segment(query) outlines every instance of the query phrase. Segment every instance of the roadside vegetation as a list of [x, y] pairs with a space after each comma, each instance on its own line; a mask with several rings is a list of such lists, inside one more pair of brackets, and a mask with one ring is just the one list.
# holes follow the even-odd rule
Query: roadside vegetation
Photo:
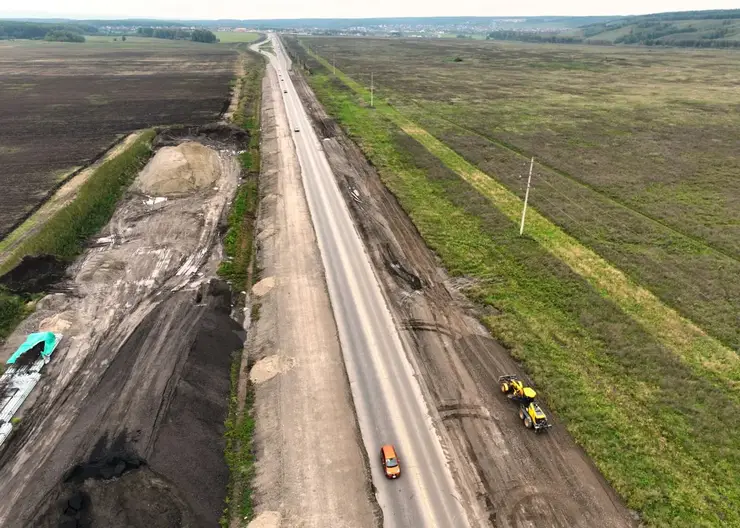
[[[652, 526], [727, 526], [740, 524], [740, 515], [733, 505], [740, 501], [740, 485], [735, 477], [740, 469], [740, 435], [726, 420], [740, 412], [738, 354], [711, 338], [587, 248], [533, 209], [527, 237], [519, 237], [514, 213], [519, 198], [494, 171], [484, 172], [442, 143], [404, 112], [410, 105], [400, 92], [415, 83], [399, 81], [412, 69], [391, 63], [397, 92], [383, 89], [372, 110], [363, 74], [372, 60], [358, 53], [365, 68], [348, 77], [338, 69], [335, 77], [327, 62], [311, 56], [294, 40], [287, 40], [296, 64], [304, 64], [310, 71], [309, 82], [325, 106], [356, 140], [450, 273], [474, 279], [465, 294], [487, 309], [483, 321], [530, 373], [540, 393], [630, 507]], [[310, 39], [311, 49], [342, 53], [344, 42]], [[415, 63], [428, 65], [423, 47], [405, 49]], [[440, 97], [451, 97], [444, 79], [431, 75]], [[472, 109], [456, 105], [463, 119], [474, 120]], [[346, 48], [341, 64], [349, 65]], [[527, 168], [517, 161], [519, 174]], [[572, 198], [587, 207], [587, 200]]]
[[261, 45], [260, 45], [259, 49], [264, 52], [274, 53], [274, 49], [271, 41], [268, 41]]
[[[242, 55], [245, 62], [245, 74], [240, 80], [238, 107], [233, 118], [234, 123], [249, 132], [250, 138], [248, 149], [239, 156], [244, 180], [238, 188], [229, 217], [229, 227], [224, 239], [224, 246], [227, 259], [219, 267], [219, 274], [230, 282], [235, 292], [247, 291], [253, 282], [254, 226], [258, 204], [258, 184], [260, 168], [260, 130], [261, 90], [265, 67], [263, 57], [249, 51]], [[244, 380], [247, 364], [245, 354], [236, 354], [233, 360], [231, 374], [231, 390], [225, 436], [226, 440], [225, 456], [231, 475], [227, 492], [226, 508], [219, 524], [225, 528], [236, 522], [238, 526], [246, 525], [253, 515], [251, 482], [253, 477], [254, 455], [252, 449], [252, 439], [255, 423], [252, 414], [253, 391], [248, 379]], [[254, 304], [251, 309], [252, 316], [258, 313], [258, 306]]]
[[261, 95], [261, 84], [264, 73], [264, 65], [252, 53], [244, 54], [246, 65], [246, 74], [239, 81], [239, 102], [233, 119], [235, 124], [249, 132], [250, 138], [248, 149], [239, 155], [244, 181], [238, 189], [229, 218], [229, 227], [224, 240], [225, 252], [228, 259], [220, 265], [219, 274], [231, 282], [236, 292], [243, 291], [247, 288], [248, 271], [252, 256], [253, 233], [252, 232], [258, 200], [258, 181], [260, 166], [259, 146], [260, 142], [259, 126]]

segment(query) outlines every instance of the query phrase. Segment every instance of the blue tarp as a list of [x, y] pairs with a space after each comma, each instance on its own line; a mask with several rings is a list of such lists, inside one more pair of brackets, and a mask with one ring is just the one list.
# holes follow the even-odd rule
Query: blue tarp
[[20, 357], [20, 356], [40, 343], [44, 343], [44, 347], [41, 353], [42, 356], [47, 357], [51, 355], [55, 348], [57, 343], [57, 338], [55, 334], [51, 332], [41, 332], [37, 333], [33, 333], [28, 335], [25, 341], [16, 351], [6, 363], [10, 365], [14, 364]]

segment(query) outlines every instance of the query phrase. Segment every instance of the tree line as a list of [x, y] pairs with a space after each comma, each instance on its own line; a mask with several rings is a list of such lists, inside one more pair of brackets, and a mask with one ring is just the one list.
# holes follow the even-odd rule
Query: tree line
[[12, 21], [0, 21], [0, 40], [20, 39], [51, 40], [77, 42], [85, 42], [84, 34], [94, 34], [98, 32], [97, 27], [86, 24], [74, 24], [64, 23], [58, 24]]
[[634, 44], [649, 46], [663, 46], [709, 48], [740, 48], [740, 40], [732, 40], [722, 38], [729, 32], [725, 29], [719, 29], [696, 38], [672, 38], [667, 41], [664, 37], [681, 34], [690, 34], [698, 31], [694, 28], [659, 28], [636, 32], [632, 31], [628, 34], [619, 37], [614, 41], [568, 36], [561, 36], [555, 33], [533, 33], [514, 31], [493, 31], [486, 36], [487, 40], [508, 40], [529, 42], [546, 43], [584, 44], [597, 45]]
[[195, 42], [214, 43], [218, 40], [214, 33], [205, 29], [200, 29], [190, 30], [182, 28], [163, 28], [139, 27], [137, 30], [137, 35], [147, 37], [174, 40], [190, 40]]
[[63, 42], [74, 42], [81, 43], [86, 41], [85, 37], [82, 34], [71, 31], [61, 30], [52, 30], [45, 35], [44, 40], [48, 41]]
[[585, 41], [582, 38], [569, 36], [562, 36], [556, 33], [543, 33], [525, 32], [509, 30], [497, 30], [489, 33], [486, 38], [488, 40], [509, 40], [529, 42], [552, 43], [581, 43]]

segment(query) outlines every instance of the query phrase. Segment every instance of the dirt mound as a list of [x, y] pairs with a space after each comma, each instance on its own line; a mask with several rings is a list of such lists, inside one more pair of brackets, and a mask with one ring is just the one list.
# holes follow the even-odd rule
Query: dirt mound
[[[153, 310], [128, 339], [82, 407], [71, 432], [75, 438], [100, 433], [94, 443], [82, 447], [87, 453], [67, 467], [51, 491], [45, 495], [38, 507], [26, 497], [30, 518], [12, 526], [56, 527], [157, 528], [216, 526], [222, 513], [229, 475], [224, 458], [224, 423], [228, 415], [229, 373], [234, 353], [240, 353], [246, 336], [241, 326], [229, 317], [231, 292], [224, 280], [212, 279], [202, 287], [197, 305], [191, 292], [178, 292]], [[129, 377], [136, 377], [142, 386], [158, 387], [138, 395], [122, 390]], [[159, 350], [152, 345], [167, 330], [170, 338]], [[148, 386], [138, 369], [142, 369], [159, 380]], [[166, 325], [171, 320], [183, 325], [175, 329]], [[152, 369], [146, 361], [158, 354]], [[101, 405], [107, 409], [102, 421], [99, 416]]]
[[211, 186], [220, 178], [220, 158], [216, 151], [197, 142], [188, 141], [174, 147], [162, 147], [141, 173], [134, 184], [133, 189], [146, 194], [161, 196], [173, 196], [182, 195]]
[[171, 127], [161, 130], [158, 135], [153, 144], [154, 148], [179, 145], [184, 140], [197, 141], [205, 145], [212, 146], [220, 146], [227, 145], [232, 146], [238, 150], [246, 148], [249, 142], [250, 136], [248, 132], [241, 128], [231, 125], [219, 123], [214, 123], [201, 126], [181, 126]]
[[64, 278], [66, 264], [52, 255], [39, 255], [37, 256], [27, 256], [14, 268], [0, 277], [0, 284], [13, 293], [41, 293]]
[[142, 465], [113, 478], [89, 478], [69, 488], [34, 526], [41, 528], [92, 528], [96, 527], [117, 528], [132, 527], [163, 528], [196, 526], [188, 518], [192, 515], [187, 505], [174, 487], [166, 480], [146, 466]]

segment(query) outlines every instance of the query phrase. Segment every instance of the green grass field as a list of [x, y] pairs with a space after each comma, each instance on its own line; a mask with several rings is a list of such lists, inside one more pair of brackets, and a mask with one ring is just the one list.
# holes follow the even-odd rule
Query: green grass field
[[[450, 273], [475, 279], [466, 293], [476, 302], [494, 308], [483, 322], [522, 361], [552, 408], [625, 500], [652, 526], [740, 526], [740, 517], [734, 506], [740, 499], [740, 486], [735, 477], [740, 469], [740, 435], [726, 418], [740, 413], [740, 366], [736, 353], [672, 310], [664, 295], [622, 262], [637, 268], [649, 262], [643, 255], [707, 263], [706, 267], [734, 260], [696, 231], [688, 237], [686, 221], [674, 227], [647, 217], [619, 195], [611, 196], [604, 188], [625, 178], [633, 187], [656, 175], [616, 148], [600, 150], [599, 164], [617, 164], [628, 172], [610, 171], [604, 181], [578, 181], [602, 172], [574, 173], [559, 167], [556, 160], [582, 162], [584, 142], [599, 143], [601, 135], [591, 139], [586, 130], [575, 134], [571, 113], [610, 104], [603, 92], [612, 88], [588, 69], [609, 67], [607, 63], [592, 65], [570, 47], [488, 46], [490, 55], [481, 54], [480, 43], [417, 42], [347, 39], [307, 39], [312, 49], [336, 58], [351, 75], [334, 78], [329, 69], [293, 45], [294, 51], [311, 70], [309, 82], [329, 111], [350, 131]], [[536, 183], [539, 195], [526, 238], [519, 238], [514, 212], [522, 190], [519, 175], [526, 173], [525, 158], [538, 148], [561, 155], [536, 169], [554, 188]], [[568, 100], [549, 93], [559, 86], [563, 66], [586, 90], [579, 101], [560, 107], [560, 113], [544, 111], [547, 105]], [[679, 297], [696, 291], [671, 282], [672, 273], [689, 280], [691, 268], [669, 269], [660, 261], [651, 267], [667, 275], [659, 283]], [[575, 230], [584, 217], [568, 224], [544, 206], [547, 197], [572, 217], [575, 204], [589, 212], [591, 229]], [[611, 122], [603, 109], [579, 119], [594, 131]], [[380, 88], [375, 110], [368, 109], [366, 85], [371, 69]], [[697, 289], [710, 294], [721, 290], [701, 273], [693, 274]], [[694, 90], [723, 89], [722, 70], [709, 60], [695, 58], [717, 74], [718, 88], [694, 85]], [[705, 219], [733, 218], [730, 209], [705, 210]], [[656, 78], [633, 64], [631, 75], [643, 75], [639, 91]], [[629, 98], [613, 110], [618, 124]], [[670, 57], [660, 56], [654, 59], [664, 73]], [[604, 254], [603, 247], [613, 248], [621, 261]], [[728, 289], [723, 290], [729, 304], [739, 301]], [[542, 128], [548, 132], [547, 140], [532, 139]], [[656, 244], [655, 233], [674, 236]], [[705, 148], [716, 143], [694, 136]], [[675, 198], [664, 192], [669, 211]], [[464, 63], [451, 63], [449, 57], [461, 56]], [[508, 135], [503, 139], [493, 136], [503, 128]], [[717, 56], [713, 61], [735, 60], [730, 56]], [[628, 80], [616, 87], [629, 92]], [[667, 149], [666, 139], [651, 138]], [[718, 180], [729, 184], [730, 171]], [[467, 72], [468, 61], [479, 67]], [[696, 295], [686, 306], [703, 300]], [[650, 101], [649, 92], [640, 101]]]
[[256, 41], [259, 38], [260, 34], [255, 32], [245, 32], [223, 31], [216, 31], [215, 34], [221, 43], [231, 43], [246, 42], [248, 43]]

